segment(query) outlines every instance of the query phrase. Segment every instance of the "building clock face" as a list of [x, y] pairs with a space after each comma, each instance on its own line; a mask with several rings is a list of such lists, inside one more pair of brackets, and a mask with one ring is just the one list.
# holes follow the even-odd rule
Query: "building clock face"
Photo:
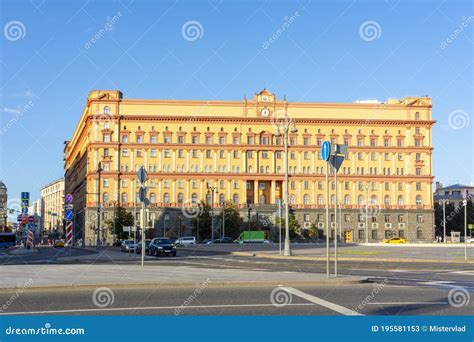
[[267, 117], [269, 114], [269, 110], [266, 108], [265, 108], [261, 110], [261, 115], [265, 117]]
[[267, 102], [268, 100], [268, 96], [262, 96], [262, 98], [261, 98], [263, 102]]

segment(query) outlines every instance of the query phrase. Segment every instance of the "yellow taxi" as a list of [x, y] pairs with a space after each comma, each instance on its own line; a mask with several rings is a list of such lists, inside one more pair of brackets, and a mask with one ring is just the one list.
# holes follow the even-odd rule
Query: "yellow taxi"
[[385, 239], [384, 238], [383, 243], [396, 244], [402, 244], [407, 242], [407, 240], [403, 238], [398, 237], [394, 237], [394, 238], [389, 239]]
[[54, 249], [55, 248], [58, 248], [65, 247], [65, 242], [62, 240], [55, 240], [53, 244]]

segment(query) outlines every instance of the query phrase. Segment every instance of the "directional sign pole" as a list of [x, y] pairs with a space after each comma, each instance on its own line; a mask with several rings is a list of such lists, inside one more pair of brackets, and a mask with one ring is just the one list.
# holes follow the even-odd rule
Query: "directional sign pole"
[[330, 279], [330, 249], [329, 236], [330, 232], [329, 223], [329, 184], [328, 180], [329, 174], [328, 167], [329, 169], [329, 162], [328, 162], [330, 155], [330, 146], [328, 141], [324, 141], [322, 145], [321, 155], [322, 159], [326, 161], [325, 173], [326, 187], [326, 244], [326, 268], [327, 278]]

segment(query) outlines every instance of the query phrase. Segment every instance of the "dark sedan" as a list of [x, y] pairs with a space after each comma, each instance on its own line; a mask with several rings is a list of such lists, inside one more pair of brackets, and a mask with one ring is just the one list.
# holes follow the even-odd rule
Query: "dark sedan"
[[150, 256], [154, 256], [167, 255], [176, 256], [176, 248], [174, 244], [172, 243], [170, 239], [166, 238], [154, 238], [149, 245], [148, 249], [148, 253]]
[[[137, 254], [141, 254], [142, 248], [142, 241], [137, 241], [137, 243], [135, 247], [135, 251]], [[151, 240], [145, 240], [145, 254], [148, 254], [149, 246], [151, 242]]]

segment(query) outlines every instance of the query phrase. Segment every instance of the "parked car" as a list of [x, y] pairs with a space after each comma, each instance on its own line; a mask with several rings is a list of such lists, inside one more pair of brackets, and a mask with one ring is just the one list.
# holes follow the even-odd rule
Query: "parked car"
[[233, 239], [232, 239], [229, 237], [224, 237], [222, 238], [216, 239], [212, 242], [210, 241], [212, 240], [207, 241], [206, 244], [211, 244], [211, 243], [217, 244], [224, 243], [233, 243]]
[[149, 255], [152, 256], [169, 255], [176, 256], [176, 246], [172, 243], [170, 239], [166, 238], [154, 238], [149, 245], [148, 252]]
[[121, 245], [121, 252], [133, 252], [135, 247], [135, 243], [134, 240], [124, 240]]
[[65, 247], [65, 242], [62, 240], [55, 240], [53, 244], [53, 247], [56, 248], [61, 248]]
[[471, 238], [467, 238], [466, 241], [468, 243], [474, 243], [474, 237], [469, 237]]
[[196, 238], [191, 236], [189, 237], [182, 237], [178, 238], [175, 242], [176, 245], [181, 246], [186, 246], [194, 244], [196, 244]]
[[384, 239], [383, 241], [384, 243], [393, 244], [402, 244], [407, 242], [407, 240], [403, 238], [397, 237], [393, 237], [395, 238], [388, 239]]
[[113, 242], [112, 246], [115, 247], [120, 247], [123, 241], [121, 240], [115, 240], [117, 241]]
[[[135, 248], [135, 253], [140, 254], [141, 254], [142, 250], [142, 241], [137, 241]], [[149, 249], [149, 246], [151, 242], [151, 240], [145, 240], [145, 253], [146, 255]]]

